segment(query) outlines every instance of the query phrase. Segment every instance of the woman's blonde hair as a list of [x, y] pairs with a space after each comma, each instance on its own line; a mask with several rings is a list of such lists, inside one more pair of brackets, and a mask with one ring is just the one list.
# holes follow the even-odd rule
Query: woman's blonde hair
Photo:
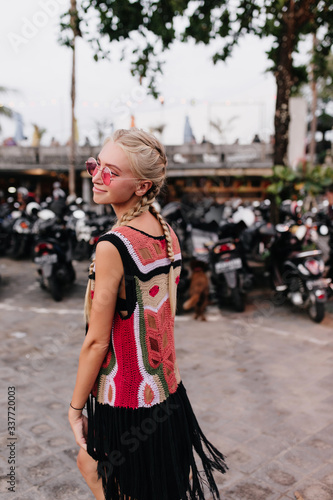
[[[151, 134], [139, 129], [133, 128], [129, 130], [120, 129], [116, 131], [112, 137], [107, 139], [106, 142], [111, 140], [119, 146], [126, 154], [134, 177], [141, 180], [148, 180], [152, 181], [152, 186], [139, 200], [136, 205], [123, 215], [115, 224], [112, 229], [126, 225], [136, 217], [149, 210], [160, 222], [166, 239], [168, 257], [173, 263], [174, 259], [174, 254], [171, 235], [168, 226], [162, 216], [156, 209], [153, 204], [165, 181], [166, 175], [167, 158], [164, 147], [156, 137]], [[169, 274], [169, 297], [172, 314], [175, 315], [176, 307], [176, 291], [174, 267], [171, 264]], [[88, 322], [89, 319], [92, 301], [91, 300], [91, 279], [89, 279], [85, 299], [85, 317]], [[91, 269], [94, 267], [92, 262]]]

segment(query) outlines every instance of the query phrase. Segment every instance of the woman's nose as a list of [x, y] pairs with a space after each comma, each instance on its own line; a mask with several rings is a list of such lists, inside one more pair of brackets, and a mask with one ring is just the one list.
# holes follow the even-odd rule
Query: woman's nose
[[101, 169], [97, 167], [96, 167], [94, 171], [92, 179], [94, 183], [95, 182], [97, 181], [100, 180], [102, 181], [101, 172], [102, 169]]

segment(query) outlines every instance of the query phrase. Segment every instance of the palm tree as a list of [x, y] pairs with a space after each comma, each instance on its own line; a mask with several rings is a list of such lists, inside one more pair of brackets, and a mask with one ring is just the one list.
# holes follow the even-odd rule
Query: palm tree
[[225, 137], [226, 132], [231, 130], [232, 128], [231, 126], [232, 122], [238, 118], [238, 116], [231, 116], [233, 117], [229, 118], [225, 125], [223, 124], [221, 119], [218, 118], [214, 119], [210, 119], [209, 124], [211, 128], [217, 132], [220, 138], [220, 141], [222, 145], [226, 140], [226, 135]]
[[[2, 104], [0, 99], [0, 118], [2, 117], [13, 118], [13, 113], [14, 113], [12, 109]], [[6, 88], [7, 87], [0, 86], [0, 96], [5, 93], [9, 92], [10, 89]], [[2, 130], [1, 124], [0, 122], [0, 134]]]
[[39, 127], [37, 124], [32, 124], [34, 128], [34, 131], [32, 141], [32, 145], [35, 147], [39, 147], [40, 145], [41, 140], [43, 136], [43, 135], [48, 131], [44, 128]]

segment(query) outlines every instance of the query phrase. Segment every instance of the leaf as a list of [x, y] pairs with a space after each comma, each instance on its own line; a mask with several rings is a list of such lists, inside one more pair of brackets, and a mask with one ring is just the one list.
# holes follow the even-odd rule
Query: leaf
[[269, 187], [268, 185], [267, 192], [273, 193], [271, 194], [276, 194], [281, 193], [284, 187], [284, 185], [283, 181], [279, 181], [275, 183], [272, 183]]
[[286, 167], [281, 165], [275, 165], [277, 166], [273, 166], [273, 174], [278, 177], [283, 177], [284, 173]]

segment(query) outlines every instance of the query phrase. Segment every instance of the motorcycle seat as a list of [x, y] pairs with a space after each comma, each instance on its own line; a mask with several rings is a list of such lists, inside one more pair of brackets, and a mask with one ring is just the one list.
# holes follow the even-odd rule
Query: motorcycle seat
[[293, 252], [290, 254], [290, 258], [298, 259], [302, 259], [310, 257], [317, 257], [322, 255], [322, 251], [320, 250], [309, 250], [311, 251]]
[[271, 224], [265, 224], [259, 228], [259, 232], [261, 235], [265, 235], [272, 236], [275, 234], [275, 230], [273, 225]]

